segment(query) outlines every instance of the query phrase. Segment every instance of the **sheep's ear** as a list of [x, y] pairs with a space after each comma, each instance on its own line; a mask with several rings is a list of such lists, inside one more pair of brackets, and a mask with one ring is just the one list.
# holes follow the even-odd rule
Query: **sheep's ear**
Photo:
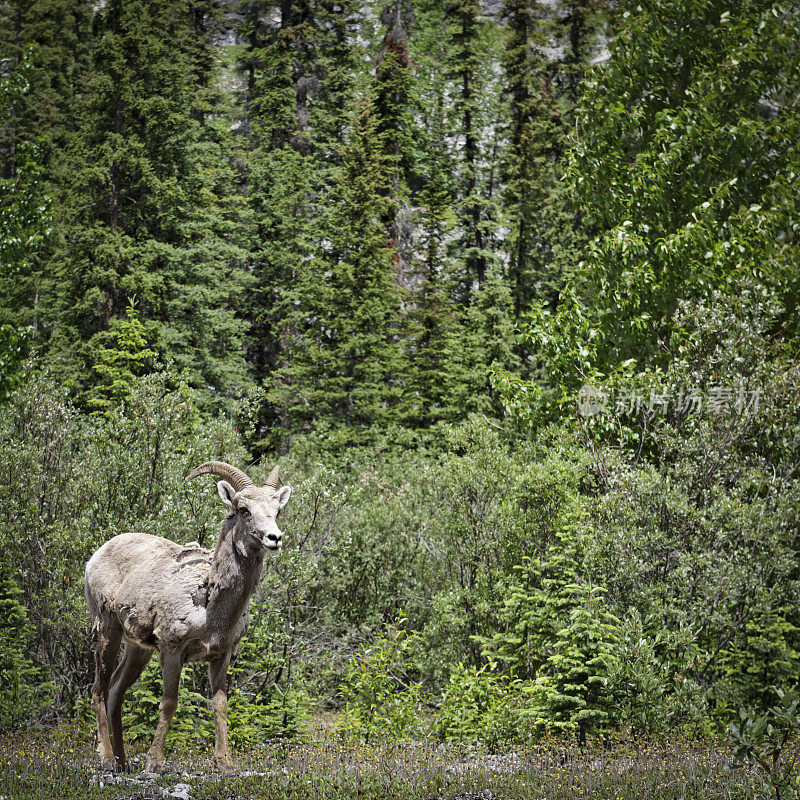
[[217, 489], [220, 497], [225, 505], [231, 509], [233, 506], [233, 499], [236, 492], [232, 486], [228, 481], [222, 480], [217, 483]]
[[277, 498], [278, 496], [279, 509], [284, 507], [288, 501], [292, 491], [290, 486], [284, 486], [278, 491]]

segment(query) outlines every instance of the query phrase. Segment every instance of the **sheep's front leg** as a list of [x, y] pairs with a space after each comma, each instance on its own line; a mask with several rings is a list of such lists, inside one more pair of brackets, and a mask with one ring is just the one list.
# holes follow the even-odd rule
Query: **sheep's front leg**
[[150, 772], [160, 772], [163, 766], [163, 756], [166, 736], [177, 706], [178, 692], [183, 660], [180, 651], [166, 650], [160, 653], [163, 682], [163, 690], [162, 699], [159, 706], [159, 719], [154, 739], [146, 759], [146, 769]]
[[224, 774], [232, 774], [235, 770], [235, 766], [229, 750], [227, 730], [227, 707], [226, 676], [230, 658], [230, 654], [225, 654], [209, 662], [209, 672], [215, 727], [215, 743], [214, 758], [217, 769]]

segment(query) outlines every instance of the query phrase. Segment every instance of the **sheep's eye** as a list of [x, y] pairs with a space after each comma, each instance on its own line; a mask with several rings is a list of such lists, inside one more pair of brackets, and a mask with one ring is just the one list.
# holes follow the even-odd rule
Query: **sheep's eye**
[[248, 508], [242, 507], [239, 511], [240, 514], [244, 517], [248, 517], [250, 516], [250, 512]]

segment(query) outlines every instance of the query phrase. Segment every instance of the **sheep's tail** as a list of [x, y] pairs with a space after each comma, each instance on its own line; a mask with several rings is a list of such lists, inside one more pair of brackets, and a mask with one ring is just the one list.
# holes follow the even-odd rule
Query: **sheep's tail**
[[89, 578], [89, 564], [87, 564], [85, 572], [84, 585], [84, 591], [87, 607], [89, 614], [90, 631], [92, 640], [95, 639], [99, 631], [99, 619], [98, 606], [91, 590]]

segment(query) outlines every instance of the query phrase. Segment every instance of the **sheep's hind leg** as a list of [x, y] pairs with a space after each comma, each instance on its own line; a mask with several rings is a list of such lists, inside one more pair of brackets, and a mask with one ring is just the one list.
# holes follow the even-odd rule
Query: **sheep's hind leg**
[[217, 768], [223, 775], [229, 775], [235, 772], [235, 766], [229, 750], [227, 730], [227, 708], [226, 675], [231, 655], [227, 653], [209, 663], [209, 675], [211, 686], [212, 703], [215, 725], [215, 741], [214, 760]]
[[146, 759], [146, 769], [150, 772], [160, 772], [163, 766], [163, 756], [166, 736], [177, 706], [178, 692], [183, 660], [180, 651], [174, 650], [167, 650], [160, 653], [163, 682], [163, 693], [159, 708], [159, 719], [154, 738]]
[[117, 660], [123, 630], [116, 619], [109, 617], [96, 619], [92, 630], [95, 637], [95, 663], [96, 669], [95, 680], [92, 690], [92, 701], [96, 717], [98, 741], [97, 750], [103, 768], [114, 768], [114, 754], [109, 735], [107, 709], [110, 680]]
[[139, 647], [132, 643], [126, 642], [123, 656], [112, 677], [108, 697], [108, 720], [110, 724], [111, 742], [116, 763], [120, 770], [126, 770], [126, 763], [122, 731], [122, 705], [128, 688], [138, 679], [151, 657], [152, 651]]

